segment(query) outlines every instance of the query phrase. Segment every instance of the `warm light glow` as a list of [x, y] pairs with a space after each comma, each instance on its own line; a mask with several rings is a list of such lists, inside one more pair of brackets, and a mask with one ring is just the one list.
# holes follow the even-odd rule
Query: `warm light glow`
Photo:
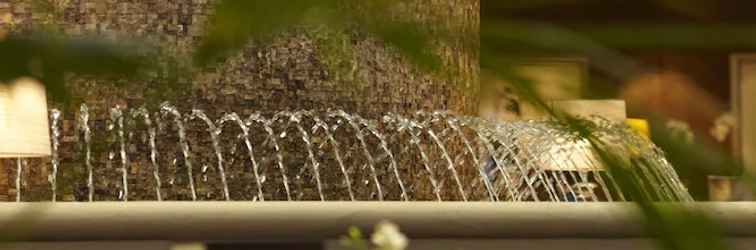
[[649, 125], [647, 121], [643, 119], [627, 119], [626, 124], [632, 129], [644, 137], [648, 139], [650, 136], [650, 130]]
[[0, 158], [36, 157], [49, 156], [51, 153], [49, 135], [47, 103], [44, 86], [38, 82], [30, 78], [21, 78], [10, 84], [0, 84]]

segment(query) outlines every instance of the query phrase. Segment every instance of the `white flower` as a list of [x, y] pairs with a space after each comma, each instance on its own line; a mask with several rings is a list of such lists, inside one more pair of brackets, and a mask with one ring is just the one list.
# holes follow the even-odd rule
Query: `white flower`
[[720, 116], [715, 120], [714, 125], [710, 130], [710, 134], [719, 142], [723, 142], [726, 140], [732, 129], [735, 125], [736, 121], [735, 117], [730, 113], [725, 113]]
[[408, 240], [405, 235], [401, 233], [397, 225], [387, 221], [383, 221], [378, 223], [375, 227], [374, 232], [371, 238], [372, 243], [376, 245], [379, 249], [384, 250], [404, 250], [408, 244]]

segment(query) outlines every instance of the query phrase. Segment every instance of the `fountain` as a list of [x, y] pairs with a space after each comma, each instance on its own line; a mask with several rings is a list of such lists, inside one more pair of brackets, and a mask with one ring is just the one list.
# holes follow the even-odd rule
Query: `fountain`
[[[497, 123], [474, 117], [457, 116], [443, 112], [419, 112], [411, 116], [392, 114], [368, 118], [338, 110], [324, 111], [285, 111], [267, 114], [253, 113], [245, 119], [237, 113], [219, 114], [216, 120], [198, 108], [185, 114], [171, 104], [165, 103], [154, 113], [143, 107], [129, 110], [116, 106], [108, 111], [104, 129], [91, 120], [92, 110], [84, 103], [75, 117], [65, 117], [61, 111], [51, 110], [52, 151], [49, 189], [19, 188], [24, 193], [43, 192], [54, 201], [68, 200], [83, 201], [124, 201], [138, 200], [175, 201], [179, 200], [316, 201], [540, 201], [560, 202], [626, 201], [627, 197], [611, 175], [594, 155], [588, 143], [571, 134], [552, 121], [524, 121]], [[646, 139], [631, 131], [624, 125], [599, 119], [596, 131], [612, 150], [631, 159], [644, 160], [633, 172], [646, 194], [658, 201], [692, 201], [662, 152]], [[63, 119], [76, 120], [77, 134], [65, 136], [59, 127]], [[21, 178], [34, 178], [18, 170], [17, 183], [21, 185]], [[85, 175], [61, 176], [65, 171], [86, 173]], [[72, 136], [78, 139], [65, 143], [60, 139]], [[63, 158], [64, 152], [80, 157]], [[74, 190], [65, 195], [61, 190]]]
[[[18, 162], [23, 170], [16, 177], [21, 202], [9, 202], [0, 207], [0, 221], [26, 226], [19, 228], [19, 241], [156, 241], [261, 242], [321, 241], [338, 238], [348, 226], [368, 228], [384, 218], [398, 223], [414, 239], [460, 238], [477, 239], [503, 238], [502, 243], [545, 244], [555, 239], [628, 241], [648, 237], [642, 215], [613, 176], [593, 153], [589, 143], [569, 132], [554, 120], [499, 122], [441, 112], [421, 112], [411, 115], [388, 114], [366, 117], [338, 110], [316, 111], [288, 111], [246, 114], [230, 113], [216, 114], [200, 110], [183, 110], [165, 102], [159, 109], [81, 106], [76, 112], [50, 111], [52, 152], [49, 162], [49, 182], [33, 186], [34, 163]], [[751, 203], [695, 204], [658, 147], [623, 124], [596, 118], [595, 134], [613, 151], [628, 160], [641, 162], [631, 172], [647, 196], [659, 202], [683, 201], [682, 206], [697, 209], [721, 221], [725, 234], [751, 240], [756, 219]], [[20, 223], [29, 214], [35, 223]], [[663, 203], [659, 206], [681, 206]]]

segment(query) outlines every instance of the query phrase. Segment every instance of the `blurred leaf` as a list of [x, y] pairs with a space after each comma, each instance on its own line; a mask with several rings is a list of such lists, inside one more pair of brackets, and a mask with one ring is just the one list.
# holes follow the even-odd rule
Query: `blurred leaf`
[[[308, 11], [333, 11], [335, 0], [291, 0], [283, 1], [261, 0], [228, 0], [219, 2], [216, 6], [216, 12], [210, 21], [210, 25], [207, 29], [207, 34], [195, 55], [195, 59], [198, 64], [204, 65], [226, 56], [235, 51], [240, 49], [254, 38], [259, 39], [269, 38], [296, 25], [301, 25]], [[324, 22], [327, 20], [309, 20]]]
[[709, 175], [738, 176], [743, 175], [743, 167], [741, 163], [737, 161], [728, 153], [716, 148], [707, 146], [700, 142], [689, 143], [674, 135], [667, 127], [663, 125], [662, 118], [657, 118], [650, 121], [652, 135], [651, 137], [655, 144], [664, 150], [667, 160], [674, 166], [678, 167], [678, 172], [683, 167]]
[[0, 53], [4, 57], [0, 61], [0, 82], [7, 82], [25, 76], [36, 78], [46, 85], [48, 92], [54, 100], [61, 101], [66, 100], [68, 93], [64, 85], [64, 78], [69, 72], [82, 75], [103, 76], [113, 75], [124, 76], [135, 76], [142, 69], [147, 69], [149, 60], [137, 55], [138, 48], [94, 39], [75, 39], [57, 36], [38, 35], [26, 37], [16, 37], [12, 36], [0, 41]]
[[722, 233], [714, 222], [707, 218], [705, 214], [679, 203], [654, 203], [656, 199], [644, 191], [640, 178], [634, 177], [639, 175], [633, 172], [644, 168], [637, 164], [644, 164], [646, 159], [630, 160], [625, 160], [627, 156], [620, 154], [604, 143], [600, 137], [596, 136], [590, 122], [565, 114], [558, 114], [558, 118], [571, 130], [590, 143], [594, 152], [598, 155], [604, 166], [608, 168], [609, 173], [616, 181], [628, 198], [639, 207], [646, 220], [646, 231], [656, 237], [660, 247], [670, 250], [719, 249], [731, 249], [724, 241]]
[[[543, 111], [549, 114], [563, 124], [565, 129], [590, 142], [594, 151], [628, 198], [638, 206], [646, 221], [646, 231], [655, 236], [660, 247], [667, 250], [722, 249], [731, 249], [725, 242], [722, 233], [716, 224], [699, 211], [695, 211], [683, 204], [663, 204], [655, 203], [656, 197], [651, 197], [649, 193], [645, 192], [640, 179], [635, 177], [641, 175], [632, 172], [643, 168], [636, 165], [646, 163], [645, 159], [626, 161], [626, 157], [615, 152], [598, 137], [594, 133], [594, 129], [591, 122], [578, 118], [554, 109], [544, 103], [546, 102], [532, 90], [532, 83], [516, 74], [512, 69], [512, 62], [505, 59], [488, 59], [488, 69], [493, 70], [495, 75], [512, 82], [518, 93]], [[700, 151], [696, 151], [699, 157], [705, 157], [710, 154]], [[679, 142], [671, 142], [668, 146], [679, 147]], [[684, 154], [691, 154], [689, 147]]]
[[430, 35], [415, 25], [411, 23], [392, 22], [381, 25], [376, 25], [375, 27], [371, 27], [371, 31], [389, 45], [395, 47], [413, 63], [427, 70], [435, 71], [439, 69], [441, 65], [441, 60], [438, 55], [434, 54], [431, 48], [431, 43], [432, 39]]
[[507, 13], [510, 11], [524, 10], [541, 8], [558, 6], [566, 4], [572, 4], [581, 3], [581, 4], [593, 2], [602, 2], [595, 0], [510, 0], [506, 1], [483, 1], [483, 4], [481, 8], [481, 12], [500, 13]]
[[685, 50], [699, 50], [704, 49], [715, 50], [756, 49], [756, 26], [749, 24], [716, 24], [694, 23], [609, 23], [598, 25], [592, 24], [572, 25], [572, 29], [583, 36], [596, 42], [615, 49], [662, 49]]
[[380, 39], [388, 45], [396, 48], [411, 61], [426, 69], [438, 69], [441, 59], [431, 51], [433, 39], [440, 38], [431, 35], [422, 24], [407, 18], [396, 18], [391, 15], [391, 7], [402, 0], [345, 1], [341, 0], [291, 0], [287, 1], [265, 0], [229, 0], [220, 2], [216, 8], [216, 13], [211, 20], [207, 35], [195, 54], [195, 62], [200, 65], [205, 65], [222, 59], [245, 46], [249, 41], [269, 39], [276, 35], [301, 25], [316, 26], [325, 25], [336, 29], [357, 25], [359, 30], [366, 31]]
[[[663, 49], [686, 50], [704, 49], [717, 50], [748, 49], [756, 49], [756, 26], [748, 24], [708, 24], [691, 22], [687, 23], [659, 23], [621, 22], [594, 24], [582, 23], [571, 23], [560, 26], [547, 23], [529, 20], [515, 20], [495, 18], [485, 22], [481, 27], [481, 33], [482, 43], [501, 52], [517, 54], [581, 52], [589, 56], [605, 54], [619, 55], [618, 50], [627, 49]], [[607, 63], [612, 63], [617, 58], [604, 56], [598, 58]], [[720, 39], [725, 36], [729, 39]]]
[[364, 240], [360, 229], [356, 227], [352, 226], [348, 230], [348, 235], [341, 238], [340, 242], [342, 246], [353, 249], [358, 250], [366, 250], [370, 249], [368, 243]]
[[642, 185], [632, 172], [641, 169], [633, 164], [639, 164], [643, 161], [633, 161], [630, 165], [619, 156], [607, 150], [606, 146], [602, 145], [599, 139], [589, 135], [589, 140], [602, 161], [624, 192], [628, 194], [631, 199], [640, 209], [646, 220], [646, 229], [650, 234], [655, 236], [661, 248], [670, 250], [719, 249], [731, 249], [724, 241], [722, 233], [714, 222], [708, 219], [706, 215], [682, 204], [667, 203], [669, 204], [654, 203], [653, 198], [643, 191]]
[[657, 0], [656, 2], [660, 5], [681, 14], [688, 16], [702, 18], [710, 17], [714, 17], [718, 10], [717, 1], [703, 1], [695, 0], [697, 1], [685, 0]]
[[511, 59], [544, 56], [552, 57], [568, 55], [579, 55], [589, 58], [588, 62], [597, 69], [606, 73], [616, 79], [623, 79], [634, 76], [642, 69], [635, 61], [610, 47], [606, 44], [601, 43], [572, 30], [546, 23], [527, 21], [492, 20], [481, 26], [481, 56], [480, 63], [482, 68], [494, 67], [504, 58]]

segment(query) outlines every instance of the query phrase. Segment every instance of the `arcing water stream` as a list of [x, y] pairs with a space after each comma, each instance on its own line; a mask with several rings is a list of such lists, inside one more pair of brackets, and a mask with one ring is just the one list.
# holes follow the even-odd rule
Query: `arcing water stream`
[[[472, 117], [456, 116], [441, 112], [416, 114], [410, 117], [390, 113], [372, 120], [342, 111], [285, 111], [264, 115], [256, 112], [245, 119], [237, 113], [221, 114], [215, 119], [197, 108], [186, 114], [166, 102], [155, 113], [143, 108], [129, 110], [118, 107], [110, 109], [108, 125], [103, 129], [92, 119], [90, 107], [82, 105], [75, 117], [64, 117], [58, 109], [50, 112], [53, 155], [50, 160], [49, 190], [36, 190], [31, 187], [21, 188], [24, 171], [18, 171], [19, 192], [46, 192], [53, 201], [68, 200], [92, 201], [105, 200], [241, 200], [260, 201], [283, 200], [319, 200], [474, 201], [551, 201], [555, 202], [624, 201], [626, 196], [611, 174], [593, 154], [589, 144], [549, 121], [525, 121], [498, 123]], [[640, 162], [632, 172], [648, 195], [660, 201], [688, 201], [692, 199], [661, 151], [646, 139], [636, 134], [623, 125], [600, 121], [597, 132], [613, 151], [631, 160]], [[76, 133], [67, 136], [61, 129], [63, 118], [76, 120]], [[73, 136], [80, 139], [64, 142], [61, 138]], [[120, 164], [111, 163], [117, 156]]]

